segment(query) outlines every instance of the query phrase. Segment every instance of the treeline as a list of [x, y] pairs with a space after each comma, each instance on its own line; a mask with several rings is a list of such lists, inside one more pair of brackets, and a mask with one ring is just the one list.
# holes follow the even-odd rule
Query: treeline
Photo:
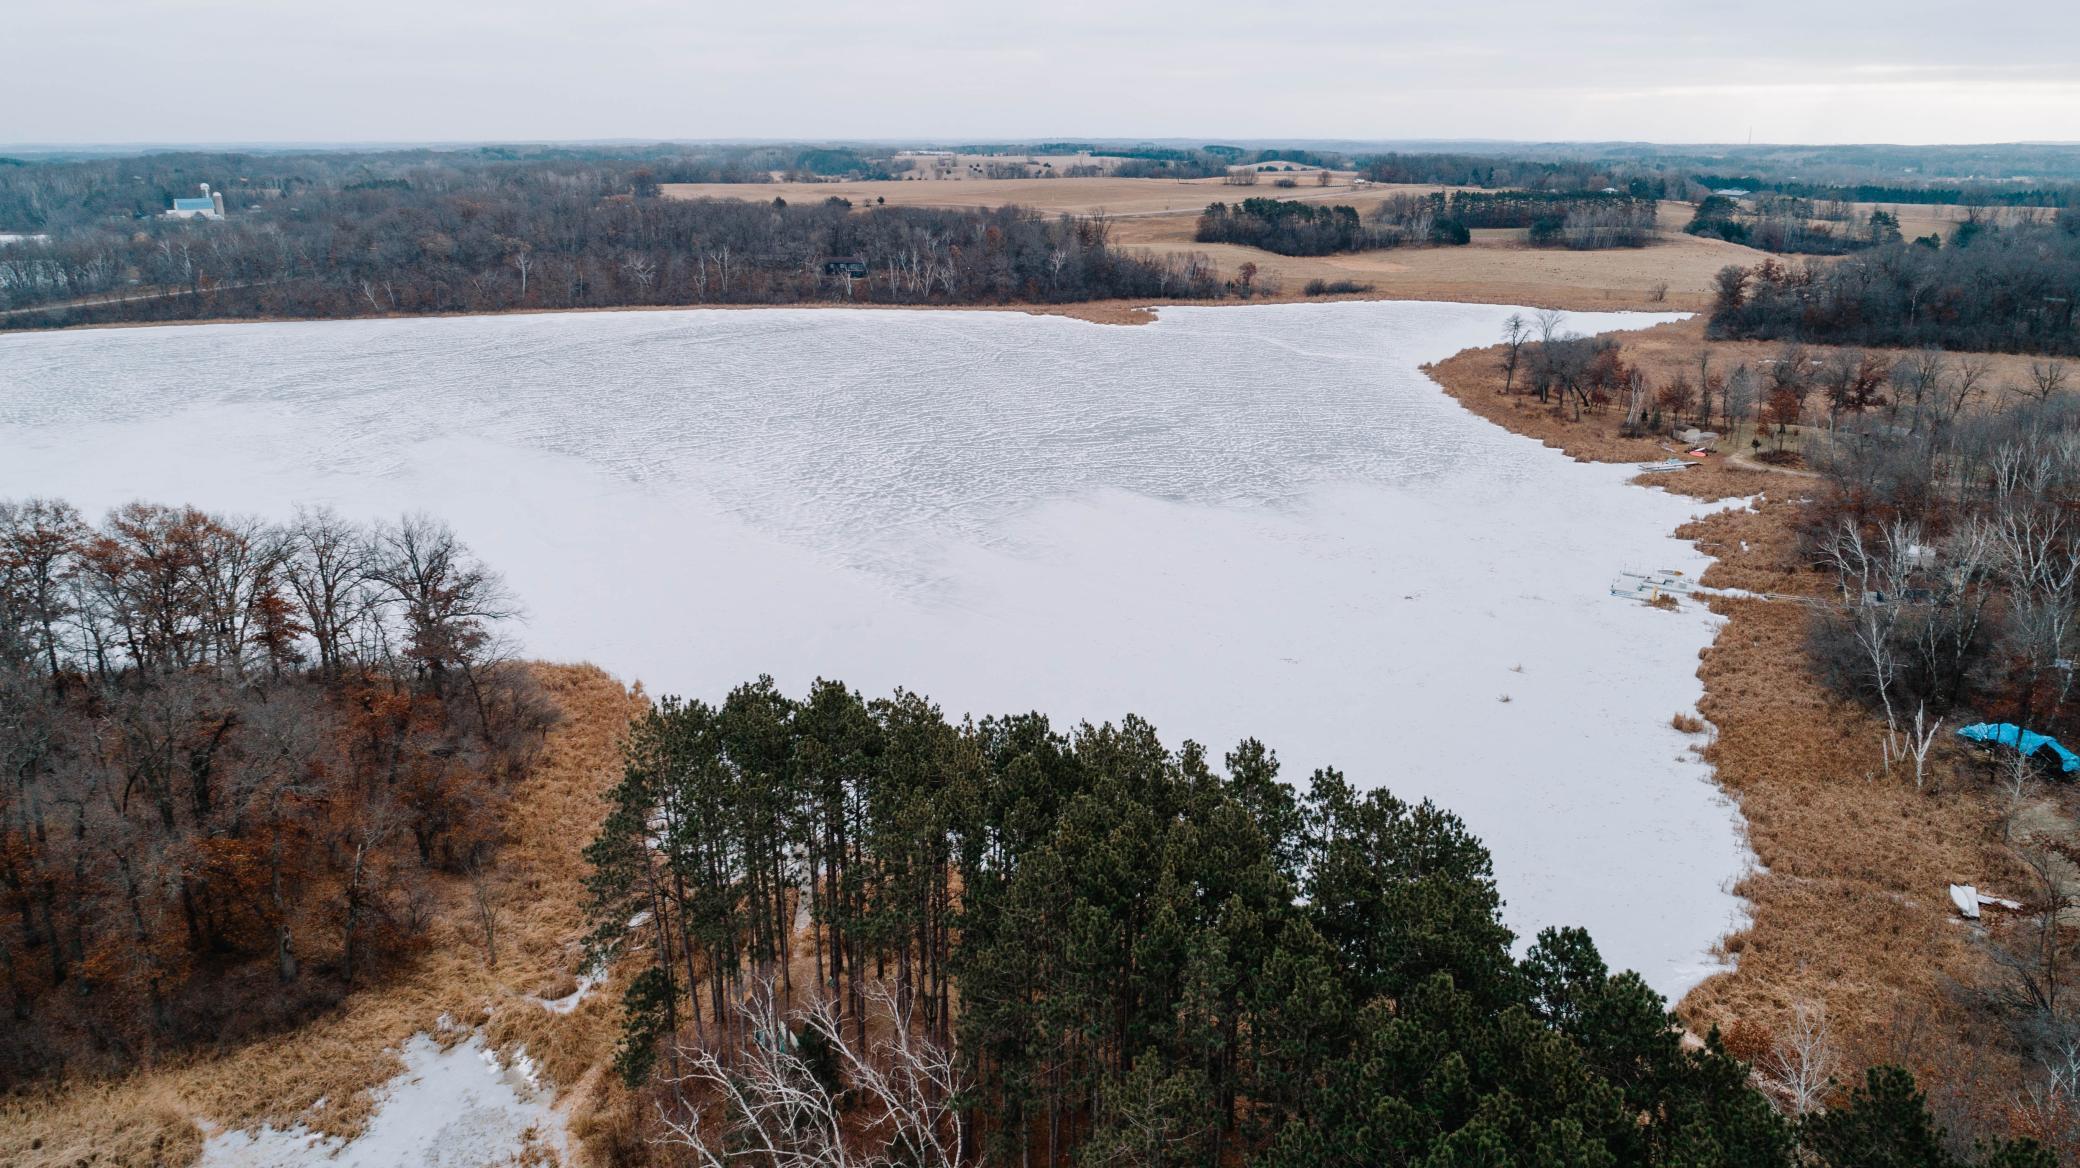
[[1086, 153], [1102, 158], [1124, 159], [1108, 172], [1117, 177], [1158, 177], [1174, 179], [1220, 177], [1234, 167], [1281, 160], [1311, 167], [1339, 169], [1349, 166], [1349, 160], [1339, 153], [1290, 148], [1267, 148], [1253, 149], [1215, 144], [1195, 148], [1062, 141], [1026, 144], [1006, 143], [961, 145], [951, 149], [962, 154], [1055, 155]]
[[1333, 206], [1279, 199], [1249, 198], [1231, 208], [1227, 203], [1215, 202], [1197, 219], [1195, 241], [1242, 244], [1290, 256], [1318, 256], [1389, 245], [1365, 226], [1355, 208], [1347, 205]]
[[1613, 185], [1632, 198], [1652, 200], [1680, 196], [1682, 187], [1671, 188], [1667, 179], [1629, 162], [1614, 163], [1606, 160], [1541, 160], [1521, 157], [1446, 153], [1391, 153], [1360, 159], [1360, 174], [1371, 181], [1383, 183], [1464, 186], [1491, 189], [1509, 188], [1522, 191], [1595, 193]]
[[[1037, 714], [954, 723], [914, 693], [870, 701], [832, 681], [792, 700], [761, 679], [714, 705], [668, 700], [635, 723], [607, 821], [591, 847], [593, 952], [628, 972], [619, 1060], [654, 1162], [721, 1163], [734, 1147], [802, 1166], [1123, 1163], [1139, 1165], [1618, 1164], [1961, 1165], [1904, 1072], [1874, 1070], [1861, 1087], [1820, 1090], [1833, 1109], [1787, 1119], [1713, 1035], [1694, 1047], [1636, 974], [1611, 974], [1581, 930], [1548, 930], [1516, 960], [1485, 850], [1449, 812], [1359, 788], [1327, 769], [1296, 790], [1261, 743], [1244, 741], [1216, 768], [1197, 744], [1170, 751], [1139, 718], [1063, 734]], [[1985, 1150], [1986, 1164], [2050, 1165], [2031, 1144]]]
[[1948, 247], [1931, 246], [1929, 241], [1885, 245], [1827, 265], [1786, 265], [1770, 260], [1752, 269], [1729, 267], [1720, 272], [1708, 332], [1721, 338], [1791, 338], [1804, 342], [2070, 355], [2080, 352], [2080, 217], [2067, 210], [2055, 224], [2032, 223], [2006, 227], [1974, 223], [1961, 226]]
[[1593, 192], [1612, 186], [1634, 197], [1697, 202], [1715, 190], [1730, 188], [1824, 201], [2032, 207], [2071, 207], [2080, 185], [2080, 149], [2059, 144], [1956, 147], [1834, 146], [1723, 146], [1703, 153], [1681, 147], [1611, 143], [1553, 146], [1500, 144], [1491, 152], [1390, 153], [1358, 159], [1361, 174], [1378, 182]]
[[[1427, 214], [1435, 224], [1425, 233], [1450, 242], [1465, 242], [1471, 230], [1491, 228], [1527, 229], [1530, 244], [1584, 250], [1614, 247], [1643, 247], [1652, 239], [1658, 206], [1654, 199], [1604, 191], [1509, 191], [1457, 191], [1426, 196], [1401, 196], [1384, 201], [1377, 216], [1381, 222], [1400, 226], [1414, 233], [1422, 229], [1416, 217]], [[1428, 199], [1427, 209], [1411, 199]]]
[[1102, 220], [1039, 217], [1016, 208], [973, 210], [879, 207], [856, 210], [840, 199], [804, 205], [605, 194], [594, 184], [569, 184], [548, 170], [478, 171], [449, 185], [313, 190], [262, 214], [235, 213], [221, 222], [155, 220], [82, 229], [0, 248], [0, 308], [52, 307], [0, 317], [15, 328], [109, 321], [252, 316], [300, 317], [622, 306], [853, 301], [895, 304], [1061, 302], [1111, 297], [1195, 298], [1219, 295], [1218, 273], [1203, 256], [1154, 256], [1115, 248]]
[[1261, 198], [1246, 199], [1236, 205], [1212, 203], [1197, 221], [1196, 241], [1243, 244], [1291, 256], [1312, 256], [1409, 245], [1465, 245], [1473, 228], [1528, 228], [1531, 245], [1583, 249], [1646, 246], [1655, 226], [1656, 203], [1623, 195], [1510, 191], [1393, 195], [1384, 200], [1367, 223], [1352, 206]]
[[1890, 212], [1873, 209], [1859, 226], [1845, 204], [1816, 204], [1801, 198], [1766, 196], [1756, 200], [1751, 210], [1732, 197], [1714, 194], [1700, 201], [1686, 232], [1786, 254], [1837, 255], [1898, 242], [1902, 239], [1898, 218]]
[[2029, 186], [2012, 183], [1967, 183], [1912, 185], [1865, 183], [1828, 184], [1782, 180], [1766, 180], [1758, 177], [1700, 174], [1693, 177], [1697, 184], [1714, 189], [1736, 189], [1771, 193], [1808, 200], [1873, 203], [2064, 208], [2074, 205], [2080, 186], [2065, 184], [2049, 186]]
[[109, 226], [111, 220], [151, 220], [166, 211], [172, 198], [193, 196], [202, 182], [223, 193], [230, 212], [283, 211], [307, 196], [342, 191], [392, 189], [438, 192], [515, 187], [529, 191], [558, 190], [605, 196], [634, 193], [667, 182], [767, 182], [774, 171], [810, 173], [820, 160], [835, 174], [851, 174], [859, 153], [797, 146], [739, 147], [658, 147], [488, 146], [451, 150], [251, 152], [173, 152], [0, 164], [0, 233], [61, 234], [78, 229]]
[[442, 527], [418, 517], [370, 529], [318, 511], [281, 525], [135, 503], [92, 525], [62, 502], [0, 502], [0, 984], [8, 1020], [0, 1029], [0, 1089], [33, 1075], [118, 1071], [195, 1044], [229, 1043], [297, 1022], [415, 948], [429, 919], [431, 875], [466, 872], [490, 860], [506, 781], [528, 763], [553, 715], [521, 669], [502, 661], [497, 633], [511, 606], [497, 580]]

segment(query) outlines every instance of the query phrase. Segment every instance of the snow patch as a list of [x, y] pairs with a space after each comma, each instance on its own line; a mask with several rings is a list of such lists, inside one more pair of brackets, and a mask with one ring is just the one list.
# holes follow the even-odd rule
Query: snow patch
[[568, 1151], [562, 1116], [554, 1110], [523, 1048], [509, 1064], [485, 1047], [479, 1034], [444, 1049], [429, 1036], [421, 1033], [402, 1049], [406, 1070], [377, 1090], [377, 1106], [362, 1135], [350, 1141], [317, 1135], [302, 1127], [222, 1131], [206, 1137], [199, 1168], [391, 1168], [407, 1165], [431, 1168], [485, 1168], [506, 1163], [532, 1149], [552, 1149], [559, 1163]]
[[595, 987], [606, 980], [605, 970], [589, 969], [578, 976], [576, 988], [571, 993], [555, 999], [536, 999], [545, 1009], [555, 1014], [569, 1014], [585, 1001]]

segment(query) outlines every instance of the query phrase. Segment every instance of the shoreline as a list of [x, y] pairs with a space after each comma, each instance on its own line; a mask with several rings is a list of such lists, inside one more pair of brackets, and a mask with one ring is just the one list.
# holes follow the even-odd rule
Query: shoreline
[[[2015, 884], [2019, 873], [1999, 846], [2001, 812], [1987, 791], [1949, 778], [1953, 767], [1940, 762], [1926, 791], [1881, 771], [1878, 745], [1884, 728], [1874, 714], [1825, 690], [1807, 665], [1805, 606], [1715, 595], [1705, 603], [1725, 621], [1698, 658], [1699, 708], [1710, 736], [1696, 751], [1712, 767], [1714, 784], [1738, 812], [1754, 863], [1729, 889], [1747, 905], [1747, 919], [1721, 939], [1716, 953], [1728, 967], [1706, 978], [1669, 1007], [1694, 1035], [1720, 1030], [1733, 1053], [1751, 1061], [1766, 1054], [1802, 1008], [1820, 1007], [1853, 1071], [1885, 1061], [1905, 1066], [1929, 1089], [1969, 1107], [1964, 1088], [1944, 1068], [1960, 1058], [1999, 1060], [1956, 991], [1985, 981], [1989, 959], [1952, 920], [1946, 883]], [[1676, 474], [1635, 477], [1632, 482], [1709, 502], [1746, 497], [1752, 505], [1705, 513], [1673, 532], [1713, 559], [1700, 583], [1758, 594], [1824, 597], [1827, 583], [1797, 562], [1797, 520], [1813, 475], [1723, 460]], [[1463, 351], [1424, 369], [1441, 390], [1472, 412], [1584, 462], [1653, 461], [1668, 455], [1653, 439], [1618, 438], [1608, 417], [1574, 421], [1500, 390], [1499, 345]], [[1704, 344], [1700, 321], [1608, 333], [1651, 362], [1658, 346], [1676, 351]], [[1737, 346], [1713, 344], [1723, 359], [1741, 355]]]
[[709, 303], [564, 307], [519, 307], [486, 311], [368, 313], [343, 316], [221, 316], [151, 320], [91, 322], [42, 327], [0, 328], [0, 343], [10, 336], [113, 329], [243, 324], [320, 323], [379, 320], [420, 320], [623, 312], [720, 311], [775, 310], [999, 312], [1038, 316], [1059, 316], [1099, 325], [1136, 326], [1156, 323], [1160, 310], [1173, 307], [1236, 308], [1268, 305], [1346, 303], [1443, 303], [1549, 309], [1565, 312], [1644, 312], [1693, 314], [1697, 309], [1671, 300], [1657, 303], [1643, 298], [1595, 298], [1589, 296], [1555, 298], [1526, 287], [1524, 296], [1497, 296], [1480, 289], [1457, 294], [1430, 289], [1405, 294], [1377, 290], [1316, 296], [1284, 292], [1247, 298], [1181, 299], [1109, 299], [1056, 304], [1029, 302], [994, 304], [898, 304], [823, 300], [786, 303]]

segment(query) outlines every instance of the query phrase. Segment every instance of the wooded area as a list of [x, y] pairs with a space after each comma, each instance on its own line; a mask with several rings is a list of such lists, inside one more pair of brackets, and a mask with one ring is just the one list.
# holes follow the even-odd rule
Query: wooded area
[[[839, 199], [807, 205], [657, 198], [658, 170], [629, 163], [443, 161], [367, 174], [344, 165], [279, 177], [277, 187], [231, 186], [221, 222], [116, 214], [146, 199], [94, 166], [0, 170], [21, 186], [12, 201], [42, 206], [77, 194], [108, 214], [0, 247], [0, 327], [40, 327], [122, 320], [172, 320], [211, 317], [319, 317], [585, 307], [837, 301], [906, 304], [1057, 303], [1116, 297], [1201, 298], [1220, 294], [1219, 274], [1203, 255], [1157, 256], [1116, 248], [1102, 218], [1043, 217], [1015, 208], [854, 207]], [[858, 267], [833, 268], [833, 260], [859, 260]]]
[[1815, 203], [1807, 199], [1765, 195], [1754, 199], [1751, 208], [1728, 196], [1713, 194], [1701, 200], [1685, 232], [1787, 254], [1839, 255], [1902, 241], [1898, 218], [1890, 212], [1874, 209], [1858, 223], [1856, 212], [1842, 203]]
[[1468, 244], [1474, 228], [1528, 228], [1527, 241], [1534, 246], [1581, 250], [1646, 246], [1654, 230], [1656, 206], [1653, 201], [1602, 193], [1462, 192], [1393, 195], [1380, 203], [1368, 223], [1353, 206], [1251, 197], [1233, 206], [1220, 202], [1209, 205], [1196, 223], [1196, 241], [1243, 244], [1290, 256], [1316, 256], [1371, 249], [1428, 244], [1451, 246]]
[[1390, 241], [1366, 229], [1354, 207], [1346, 205], [1329, 206], [1288, 200], [1249, 198], [1232, 208], [1224, 202], [1213, 202], [1198, 219], [1194, 237], [1196, 241], [1242, 244], [1290, 256], [1317, 256], [1393, 245]]
[[[1246, 740], [1216, 769], [1198, 744], [1170, 751], [1141, 719], [1060, 733], [1037, 713], [954, 724], [914, 693], [869, 702], [834, 681], [789, 700], [764, 678], [715, 705], [669, 699], [636, 723], [608, 821], [592, 847], [594, 952], [628, 974], [620, 1071], [639, 1089], [654, 1161], [722, 1164], [733, 1154], [805, 1165], [1012, 1163], [1371, 1165], [1398, 1163], [1955, 1164], [1907, 1075], [1880, 1069], [1835, 1109], [1788, 1121], [1715, 1040], [1687, 1049], [1663, 1002], [1632, 973], [1610, 974], [1584, 932], [1553, 929], [1516, 961], [1485, 850], [1448, 811], [1360, 789], [1332, 769], [1290, 787], [1268, 748]], [[1985, 1164], [2049, 1165], [2049, 1157], [2022, 1143], [1986, 1152]]]
[[493, 861], [502, 788], [527, 762], [554, 715], [519, 668], [503, 661], [497, 630], [514, 609], [497, 580], [438, 522], [417, 517], [371, 528], [316, 510], [283, 525], [135, 503], [92, 525], [61, 501], [0, 502], [0, 966], [9, 1020], [0, 1030], [0, 1088], [30, 1076], [128, 1070], [196, 1044], [231, 1044], [296, 1023], [413, 950], [429, 914], [429, 873], [468, 874]]
[[[1381, 223], [1392, 224], [1417, 237], [1431, 236], [1442, 242], [1464, 242], [1472, 229], [1527, 229], [1527, 241], [1534, 246], [1590, 250], [1615, 247], [1644, 247], [1651, 239], [1656, 223], [1657, 204], [1653, 198], [1606, 191], [1506, 191], [1455, 191], [1426, 196], [1402, 196], [1384, 201], [1376, 217]], [[1426, 228], [1422, 217], [1427, 216], [1435, 224]]]
[[[2080, 652], [2080, 455], [2080, 403], [2063, 393], [1953, 420], [1946, 410], [1910, 408], [1830, 444], [1813, 458], [1826, 483], [1803, 515], [1800, 551], [1834, 583], [1832, 602], [1813, 605], [1807, 642], [1814, 670], [1837, 694], [1867, 705], [1884, 720], [1884, 765], [1922, 788], [1940, 781], [1929, 757], [1968, 722], [2009, 723], [2074, 742], [2080, 730], [2073, 706], [2073, 660]], [[2067, 916], [2075, 851], [2068, 821], [2042, 818], [2071, 780], [2048, 750], [2028, 755], [2011, 746], [1986, 749], [1953, 778], [1987, 793], [2013, 852], [2018, 910], [1986, 926], [1987, 969], [1982, 980], [1959, 991], [1987, 1019], [1993, 1038], [2018, 1056], [2021, 1083], [1979, 1085], [2043, 1103], [2020, 1111], [2027, 1123], [2069, 1156], [2080, 1152], [2080, 1119], [2064, 1094], [2080, 1051], [2080, 1014], [2064, 984], [2080, 950]]]
[[1825, 265], [1767, 261], [1752, 269], [1729, 267], [1720, 272], [1710, 323], [1711, 336], [1736, 339], [1788, 338], [1815, 343], [2068, 355], [2080, 354], [2080, 214], [2064, 210], [2053, 223], [2027, 223], [2004, 227], [1969, 220], [1960, 226], [1947, 246], [1931, 240], [1890, 244]]

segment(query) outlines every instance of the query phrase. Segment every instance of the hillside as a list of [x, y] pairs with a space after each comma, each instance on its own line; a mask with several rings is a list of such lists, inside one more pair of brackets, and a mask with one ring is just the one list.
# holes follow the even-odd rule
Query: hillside
[[[598, 1075], [616, 1029], [614, 994], [579, 992], [583, 845], [604, 809], [602, 798], [619, 768], [619, 744], [643, 699], [591, 666], [540, 665], [534, 674], [562, 715], [537, 764], [514, 791], [505, 827], [509, 836], [485, 895], [494, 912], [497, 962], [487, 961], [482, 909], [469, 882], [452, 878], [439, 888], [424, 952], [395, 978], [358, 991], [323, 1016], [282, 1036], [222, 1054], [183, 1057], [132, 1077], [41, 1091], [0, 1102], [0, 1162], [21, 1168], [64, 1168], [81, 1163], [141, 1168], [194, 1164], [208, 1137], [266, 1125], [301, 1128], [318, 1137], [349, 1138], [363, 1130], [381, 1102], [373, 1093], [405, 1067], [399, 1053], [415, 1035], [432, 1034], [448, 1045], [475, 1034], [510, 1061], [522, 1048], [555, 1098], [574, 1150], [615, 1137], [596, 1110], [606, 1086]], [[240, 1144], [234, 1137], [217, 1155], [230, 1155]]]

